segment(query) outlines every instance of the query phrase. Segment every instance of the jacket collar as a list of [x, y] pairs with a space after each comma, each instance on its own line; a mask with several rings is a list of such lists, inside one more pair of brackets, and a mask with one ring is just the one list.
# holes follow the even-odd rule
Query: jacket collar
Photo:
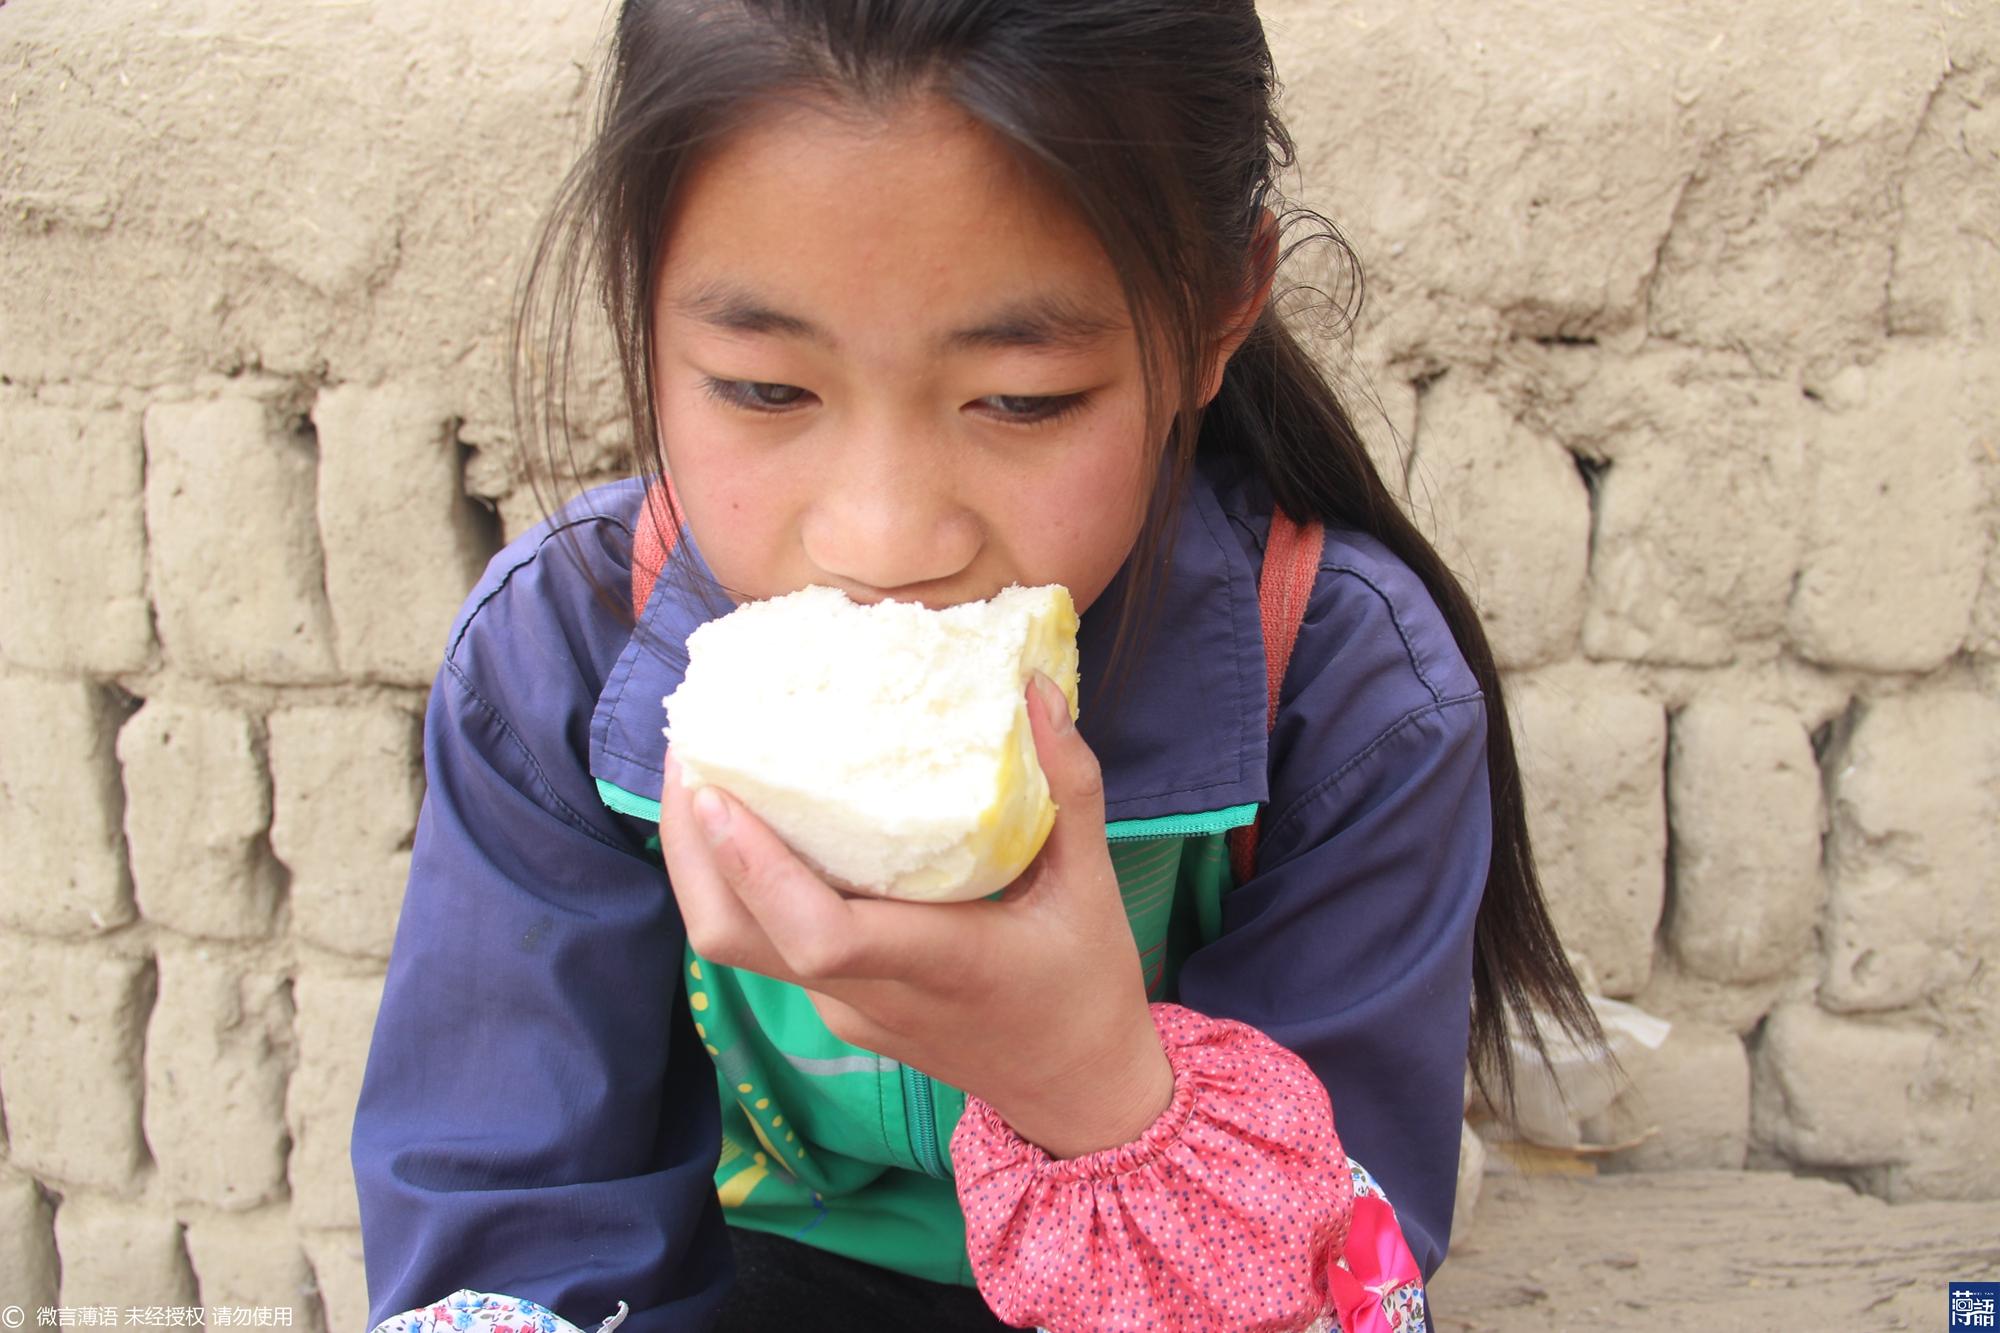
[[[1237, 809], [1267, 800], [1266, 674], [1253, 559], [1245, 542], [1232, 528], [1209, 467], [1192, 471], [1166, 561], [1150, 633], [1140, 633], [1124, 678], [1114, 683], [1106, 674], [1130, 566], [1080, 619], [1080, 730], [1103, 766], [1108, 824]], [[664, 700], [685, 674], [685, 637], [714, 614], [670, 572], [662, 576], [597, 700], [591, 727], [590, 765], [600, 788], [615, 788], [640, 815], [657, 802], [663, 785]], [[691, 542], [686, 554], [707, 574], [698, 549]], [[1115, 684], [1123, 698], [1114, 706], [1109, 692]], [[1247, 813], [1224, 822], [1249, 822]]]

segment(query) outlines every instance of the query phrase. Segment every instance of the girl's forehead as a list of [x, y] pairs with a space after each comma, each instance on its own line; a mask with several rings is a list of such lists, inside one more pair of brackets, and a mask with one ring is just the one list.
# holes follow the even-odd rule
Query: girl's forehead
[[676, 195], [665, 231], [660, 290], [663, 311], [727, 313], [746, 331], [808, 331], [750, 327], [775, 315], [838, 337], [840, 318], [879, 310], [920, 310], [925, 320], [964, 334], [970, 311], [991, 326], [991, 312], [1005, 306], [1019, 322], [1080, 331], [1128, 323], [1118, 276], [1096, 235], [1064, 198], [995, 134], [962, 109], [937, 96], [920, 96], [886, 107], [860, 109], [801, 100], [772, 104], [709, 150], [691, 168]]

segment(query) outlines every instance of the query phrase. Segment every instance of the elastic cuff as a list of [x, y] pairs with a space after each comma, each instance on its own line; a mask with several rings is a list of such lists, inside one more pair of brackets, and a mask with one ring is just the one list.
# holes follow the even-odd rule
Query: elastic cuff
[[1009, 1325], [1057, 1328], [1306, 1329], [1328, 1308], [1327, 1267], [1344, 1251], [1354, 1188], [1333, 1124], [1327, 1093], [1305, 1061], [1252, 1027], [1160, 1003], [1149, 1009], [1175, 1076], [1170, 1106], [1133, 1142], [1060, 1161], [1018, 1136], [992, 1108], [971, 1097], [951, 1145], [970, 1265], [987, 1304]]
[[961, 1127], [1017, 1161], [1032, 1165], [1037, 1181], [1103, 1180], [1118, 1177], [1152, 1163], [1182, 1135], [1219, 1053], [1240, 1051], [1245, 1047], [1266, 1047], [1287, 1061], [1298, 1058], [1253, 1027], [1233, 1020], [1212, 1018], [1175, 1004], [1153, 1003], [1148, 1009], [1173, 1072], [1174, 1090], [1168, 1107], [1133, 1141], [1073, 1158], [1057, 1159], [1038, 1146], [1020, 1137], [988, 1103], [968, 1095]]

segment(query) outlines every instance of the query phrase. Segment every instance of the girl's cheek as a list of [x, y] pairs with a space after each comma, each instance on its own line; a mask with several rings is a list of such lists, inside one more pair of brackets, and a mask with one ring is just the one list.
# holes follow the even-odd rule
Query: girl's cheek
[[1095, 599], [1125, 561], [1143, 523], [1157, 452], [1144, 444], [1142, 417], [1134, 413], [1128, 421], [1112, 423], [1076, 448], [1064, 452], [1061, 467], [1037, 479], [1035, 486], [1019, 491], [1021, 529], [1027, 536], [1021, 554], [1034, 565], [1035, 582], [1057, 581], [1069, 586], [1081, 609]]
[[1134, 406], [1108, 420], [1103, 433], [1088, 452], [1086, 467], [1095, 493], [1109, 514], [1126, 515], [1135, 521], [1143, 515], [1162, 450], [1146, 438], [1146, 413]]
[[766, 452], [753, 448], [738, 428], [697, 390], [676, 388], [662, 395], [659, 411], [664, 456], [692, 533], [711, 568], [727, 587], [750, 588], [765, 582], [769, 560], [765, 528], [775, 526], [783, 498], [774, 491]]

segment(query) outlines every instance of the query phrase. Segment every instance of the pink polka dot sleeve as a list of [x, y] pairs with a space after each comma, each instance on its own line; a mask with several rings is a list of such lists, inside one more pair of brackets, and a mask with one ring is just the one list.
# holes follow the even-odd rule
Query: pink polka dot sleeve
[[950, 1143], [972, 1272], [989, 1306], [1010, 1325], [1052, 1330], [1257, 1330], [1290, 1333], [1309, 1327], [1332, 1305], [1327, 1272], [1346, 1247], [1355, 1183], [1336, 1135], [1326, 1090], [1303, 1061], [1251, 1026], [1156, 1003], [1150, 1008], [1174, 1073], [1173, 1101], [1138, 1140], [1068, 1161], [1056, 1159], [1019, 1137], [985, 1102], [972, 1097]]

